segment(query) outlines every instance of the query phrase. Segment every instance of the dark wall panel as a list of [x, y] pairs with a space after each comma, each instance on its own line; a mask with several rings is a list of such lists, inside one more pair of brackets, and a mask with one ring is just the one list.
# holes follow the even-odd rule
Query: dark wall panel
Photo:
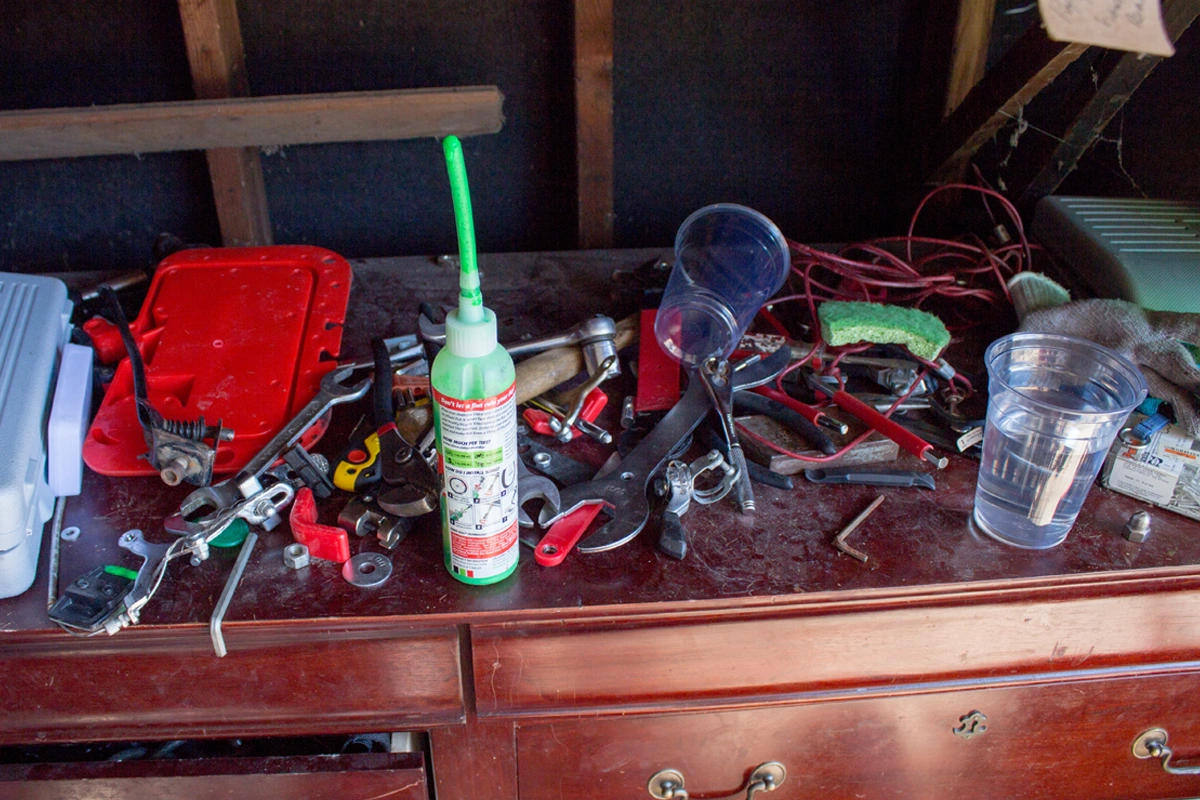
[[737, 202], [754, 207], [774, 219], [788, 236], [810, 241], [861, 237], [877, 231], [888, 218], [899, 173], [894, 157], [901, 148], [903, 76], [915, 65], [900, 60], [915, 3], [896, 1], [863, 4], [776, 0], [750, 4], [703, 0], [616, 3], [615, 103], [617, 237], [623, 246], [671, 243], [679, 224], [692, 210], [713, 202]]
[[[42, 271], [143, 266], [151, 261], [150, 246], [156, 234], [167, 229], [192, 240], [211, 240], [216, 232], [215, 214], [203, 154], [178, 153], [0, 164], [0, 271]], [[4, 0], [0, 5], [0, 110], [191, 99], [193, 95], [177, 8], [173, 2], [76, 2], [72, 0]]]
[[[252, 93], [258, 95], [493, 84], [504, 93], [506, 123], [501, 133], [464, 140], [480, 249], [488, 252], [571, 247], [574, 241], [573, 94], [570, 4], [545, 0], [427, 0], [423, 2], [311, 0], [307, 2], [242, 3], [240, 9]], [[355, 256], [445, 252], [455, 248], [453, 216], [440, 143], [430, 140], [290, 147], [264, 158], [264, 171], [277, 241], [318, 243]]]

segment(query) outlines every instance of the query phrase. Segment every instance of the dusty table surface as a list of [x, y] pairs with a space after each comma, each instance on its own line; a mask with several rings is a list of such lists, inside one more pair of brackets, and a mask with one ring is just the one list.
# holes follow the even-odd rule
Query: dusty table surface
[[[428, 515], [390, 555], [396, 569], [386, 584], [370, 589], [355, 589], [340, 577], [340, 565], [319, 561], [297, 572], [284, 567], [281, 552], [292, 541], [286, 522], [261, 538], [226, 616], [227, 625], [256, 620], [380, 617], [421, 624], [527, 617], [603, 615], [663, 611], [804, 604], [857, 599], [929, 596], [1000, 586], [1071, 586], [1103, 582], [1200, 576], [1200, 522], [1152, 508], [1153, 534], [1143, 545], [1130, 544], [1120, 534], [1131, 513], [1148, 506], [1097, 486], [1089, 494], [1078, 522], [1064, 544], [1048, 551], [1026, 551], [994, 542], [969, 523], [978, 462], [952, 455], [948, 468], [936, 473], [937, 491], [809, 484], [801, 479], [791, 492], [756, 486], [758, 513], [741, 516], [730, 501], [690, 510], [683, 520], [692, 534], [687, 559], [676, 562], [656, 550], [656, 522], [625, 547], [597, 554], [572, 553], [559, 568], [542, 568], [525, 548], [516, 574], [488, 588], [462, 585], [444, 570], [437, 516]], [[597, 312], [620, 318], [636, 311], [641, 298], [636, 288], [610, 280], [614, 269], [633, 269], [662, 250], [482, 255], [483, 296], [499, 317], [501, 341], [557, 332]], [[86, 471], [82, 496], [68, 499], [65, 524], [81, 527], [79, 540], [62, 543], [60, 587], [100, 563], [135, 565], [136, 559], [116, 547], [117, 536], [129, 528], [141, 528], [152, 541], [169, 542], [161, 523], [190, 489], [164, 486], [157, 478], [110, 478]], [[418, 301], [449, 304], [456, 298], [456, 271], [430, 257], [358, 260], [342, 352], [343, 359], [369, 358], [369, 338], [414, 332]], [[161, 590], [143, 612], [142, 626], [205, 625], [236, 556], [235, 551], [220, 551], [197, 568], [180, 559], [172, 564]], [[0, 602], [0, 630], [59, 633], [46, 618], [48, 542], [43, 545], [37, 582], [25, 595]], [[888, 498], [853, 536], [851, 544], [870, 555], [866, 564], [839, 553], [832, 545], [834, 534], [881, 492]], [[335, 410], [334, 424], [315, 450], [334, 456], [368, 405], [364, 403]], [[586, 440], [565, 445], [563, 452], [598, 467], [608, 453]], [[340, 492], [320, 505], [321, 521], [331, 523], [349, 496]], [[614, 390], [602, 421], [615, 430], [621, 399]], [[351, 539], [351, 551], [384, 550], [372, 539]], [[895, 467], [925, 470], [929, 466], [904, 454]]]

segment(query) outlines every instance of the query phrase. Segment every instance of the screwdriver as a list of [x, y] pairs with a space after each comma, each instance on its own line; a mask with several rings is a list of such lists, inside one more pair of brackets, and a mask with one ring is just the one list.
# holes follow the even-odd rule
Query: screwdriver
[[814, 376], [810, 375], [807, 380], [813, 388], [831, 398], [834, 404], [897, 444], [906, 451], [932, 464], [939, 469], [945, 468], [948, 463], [948, 459], [936, 453], [932, 445], [843, 390], [833, 390], [823, 384]]

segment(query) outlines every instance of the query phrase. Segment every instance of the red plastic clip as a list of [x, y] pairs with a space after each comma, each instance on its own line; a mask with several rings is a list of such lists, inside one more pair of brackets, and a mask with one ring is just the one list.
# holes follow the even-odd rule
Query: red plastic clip
[[349, 540], [347, 532], [341, 528], [318, 523], [315, 498], [311, 490], [305, 486], [296, 493], [289, 519], [293, 535], [296, 541], [307, 546], [312, 557], [343, 563], [350, 558]]
[[[580, 418], [588, 422], [594, 422], [606, 406], [608, 402], [608, 396], [603, 390], [597, 387], [588, 394], [581, 409]], [[548, 436], [556, 436], [550, 424], [551, 414], [544, 410], [533, 408], [524, 409], [523, 417], [533, 432]], [[571, 440], [580, 433], [576, 428], [572, 427], [571, 432]]]
[[535, 548], [535, 559], [539, 565], [548, 567], [560, 564], [586, 531], [599, 514], [603, 507], [604, 503], [592, 503], [580, 507], [554, 523]]

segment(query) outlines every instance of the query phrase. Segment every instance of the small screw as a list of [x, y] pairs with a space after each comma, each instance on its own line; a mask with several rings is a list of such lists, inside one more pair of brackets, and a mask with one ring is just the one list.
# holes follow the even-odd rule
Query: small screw
[[76, 581], [77, 587], [87, 589], [90, 585], [89, 581], [83, 578], [81, 578]]
[[1147, 511], [1140, 510], [1135, 512], [1130, 518], [1124, 530], [1123, 534], [1126, 539], [1131, 542], [1138, 543], [1144, 542], [1149, 536], [1151, 528], [1151, 518]]

